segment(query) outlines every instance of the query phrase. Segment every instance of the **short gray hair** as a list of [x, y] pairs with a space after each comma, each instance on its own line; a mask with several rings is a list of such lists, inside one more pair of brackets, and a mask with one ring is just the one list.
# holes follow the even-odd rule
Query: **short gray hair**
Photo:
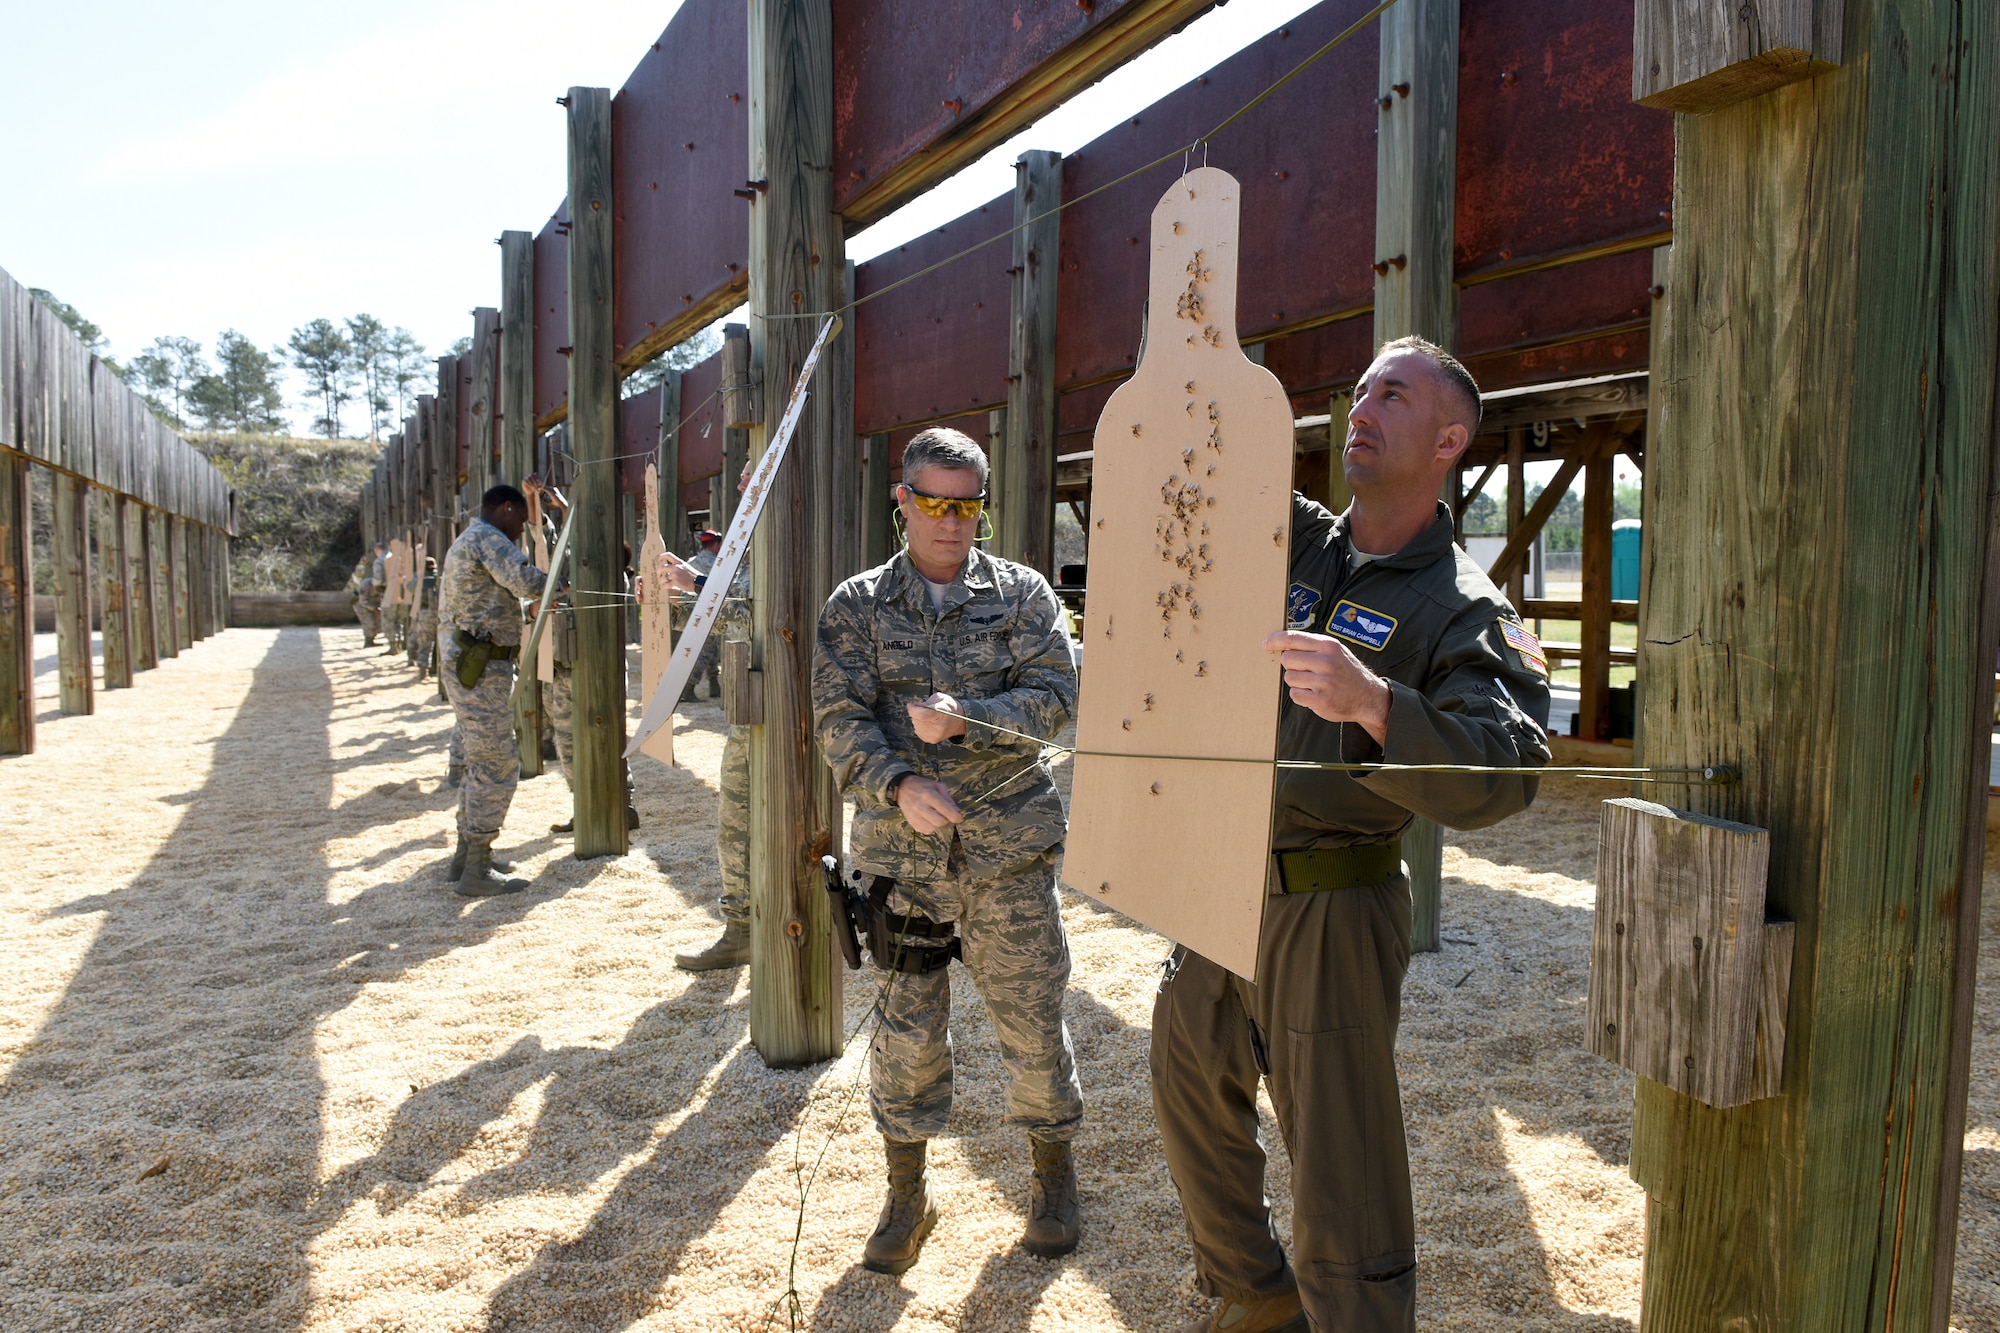
[[982, 491], [986, 488], [989, 475], [989, 464], [986, 456], [972, 438], [957, 430], [945, 427], [931, 427], [914, 436], [905, 447], [902, 459], [902, 475], [906, 482], [922, 470], [936, 468], [973, 471], [978, 475]]

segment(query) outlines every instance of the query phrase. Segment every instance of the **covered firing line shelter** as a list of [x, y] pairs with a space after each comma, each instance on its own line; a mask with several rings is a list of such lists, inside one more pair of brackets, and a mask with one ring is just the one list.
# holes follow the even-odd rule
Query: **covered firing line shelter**
[[[1984, 596], [1994, 339], [1995, 19], [1941, 1], [1815, 0], [1744, 7], [1758, 22], [1740, 31], [1694, 1], [1404, 0], [1206, 145], [1207, 159], [1243, 182], [1240, 331], [1293, 397], [1301, 490], [1340, 505], [1325, 429], [1380, 340], [1416, 332], [1453, 348], [1489, 391], [1486, 421], [1446, 498], [1458, 505], [1504, 480], [1509, 540], [1493, 571], [1526, 616], [1579, 620], [1580, 740], [1608, 740], [1612, 623], [1640, 621], [1640, 756], [1653, 762], [1740, 764], [1739, 787], [1675, 798], [1774, 830], [1772, 904], [1800, 922], [1782, 1095], [1718, 1112], [1641, 1081], [1633, 1169], [1649, 1190], [1647, 1327], [1941, 1328], [1946, 1317], [1964, 1111], [1994, 635]], [[386, 452], [363, 501], [367, 534], [418, 533], [438, 556], [488, 484], [550, 461], [544, 434], [562, 426], [575, 477], [578, 590], [614, 590], [617, 544], [655, 526], [685, 551], [691, 514], [726, 519], [740, 460], [759, 451], [814, 331], [811, 316], [855, 299], [757, 535], [755, 657], [765, 696], [753, 754], [753, 1042], [773, 1065], [822, 1060], [839, 1049], [840, 982], [814, 857], [839, 839], [838, 799], [811, 749], [806, 676], [814, 615], [837, 580], [889, 553], [888, 487], [914, 431], [948, 422], [989, 444], [1000, 553], [1052, 573], [1055, 506], [1086, 508], [1097, 412], [1135, 364], [1147, 275], [1144, 221], [1175, 165], [1112, 181], [1197, 139], [1373, 9], [1365, 0], [1326, 0], [1070, 155], [1025, 153], [1014, 191], [863, 265], [845, 263], [844, 236], [899, 207], [1211, 6], [1204, 0], [750, 0], [687, 0], [620, 90], [571, 88], [569, 190], [541, 230], [502, 235], [501, 295]], [[577, 855], [622, 853], [622, 658], [631, 618], [604, 599], [579, 613]], [[1579, 474], [1584, 480], [1583, 584], [1574, 604], [1524, 599], [1520, 556]], [[1611, 599], [1612, 458], [1643, 468], [1648, 518], [1640, 600]], [[751, 318], [717, 356], [621, 402], [617, 381], [746, 301]], [[1840, 627], [1872, 609], [1904, 625], [1921, 659], [1891, 668]], [[1421, 946], [1436, 931], [1437, 834], [1410, 840]], [[1521, 469], [1541, 459], [1559, 468], [1531, 511]], [[1923, 741], [1887, 747], [1869, 730], [1886, 716]], [[1922, 440], [1885, 479], [1879, 441]], [[660, 464], [659, 515], [644, 512], [646, 462]], [[1011, 229], [1012, 236], [931, 273], [929, 266]]]

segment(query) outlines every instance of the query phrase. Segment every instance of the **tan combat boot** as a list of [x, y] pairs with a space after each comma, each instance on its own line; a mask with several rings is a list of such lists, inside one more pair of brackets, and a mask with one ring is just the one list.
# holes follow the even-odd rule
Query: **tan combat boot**
[[677, 953], [673, 962], [678, 969], [694, 972], [702, 972], [739, 966], [750, 962], [749, 922], [739, 920], [726, 921], [723, 935], [714, 943], [701, 951]]
[[1298, 1292], [1294, 1290], [1284, 1295], [1250, 1303], [1226, 1299], [1207, 1314], [1181, 1326], [1177, 1333], [1308, 1333], [1309, 1326]]
[[915, 1264], [926, 1239], [939, 1217], [929, 1192], [925, 1173], [926, 1145], [925, 1141], [905, 1142], [885, 1138], [889, 1187], [883, 1210], [865, 1248], [863, 1266], [869, 1270], [892, 1275], [902, 1274]]
[[1070, 1143], [1046, 1141], [1030, 1136], [1033, 1171], [1028, 1225], [1021, 1244], [1032, 1254], [1045, 1258], [1061, 1257], [1075, 1250], [1080, 1240], [1080, 1196]]
[[[463, 874], [467, 858], [467, 841], [462, 834], [449, 864], [448, 881], [455, 883], [459, 882]], [[490, 867], [501, 875], [509, 874], [517, 868], [516, 863], [491, 852], [489, 847], [487, 860]]]
[[521, 892], [529, 887], [528, 880], [508, 878], [497, 872], [497, 864], [491, 854], [490, 841], [466, 839], [461, 844], [465, 854], [462, 872], [458, 878], [455, 892], [466, 897], [490, 897]]

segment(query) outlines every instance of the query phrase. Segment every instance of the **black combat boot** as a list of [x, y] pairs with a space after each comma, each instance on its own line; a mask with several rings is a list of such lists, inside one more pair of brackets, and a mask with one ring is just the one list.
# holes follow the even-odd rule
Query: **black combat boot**
[[1071, 1146], [1068, 1142], [1047, 1141], [1030, 1136], [1033, 1165], [1029, 1218], [1022, 1244], [1032, 1254], [1046, 1259], [1067, 1255], [1077, 1247], [1080, 1237], [1080, 1199]]
[[892, 1275], [902, 1274], [915, 1264], [925, 1240], [939, 1219], [926, 1182], [926, 1143], [922, 1141], [906, 1142], [885, 1138], [889, 1187], [883, 1210], [865, 1248], [863, 1266], [869, 1270]]
[[747, 920], [728, 920], [721, 938], [702, 951], [677, 953], [673, 960], [678, 969], [696, 972], [715, 970], [747, 964], [750, 959], [749, 924]]

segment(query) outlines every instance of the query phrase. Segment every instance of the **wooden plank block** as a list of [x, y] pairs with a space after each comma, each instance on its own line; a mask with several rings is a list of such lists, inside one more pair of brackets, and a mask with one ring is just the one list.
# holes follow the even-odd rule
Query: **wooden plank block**
[[720, 669], [725, 717], [731, 725], [762, 726], [764, 722], [762, 673], [752, 668], [751, 644], [739, 641], [724, 642], [720, 649]]
[[1583, 512], [1579, 732], [1585, 739], [1610, 740], [1609, 688], [1612, 533], [1614, 507], [1612, 455], [1601, 449], [1586, 467]]
[[18, 364], [18, 346], [20, 335], [16, 323], [16, 306], [24, 293], [4, 269], [0, 269], [0, 448], [18, 448], [20, 368]]
[[1776, 1068], [1757, 1069], [1759, 1016], [1768, 1010], [1764, 957], [1769, 835], [1764, 829], [1668, 808], [1633, 798], [1620, 798], [1603, 803], [1590, 984], [1586, 1010], [1587, 1049], [1649, 1079], [1717, 1108], [1744, 1104], [1758, 1097], [1757, 1088], [1782, 1080], [1782, 1045], [1777, 1046]]
[[1780, 1095], [1782, 1091], [1788, 1011], [1797, 932], [1795, 922], [1766, 919], [1763, 928], [1764, 939], [1755, 1058], [1750, 1093], [1752, 1100]]
[[146, 508], [135, 500], [127, 499], [124, 505], [125, 545], [128, 562], [127, 575], [131, 608], [133, 664], [135, 671], [157, 668], [159, 656], [154, 595], [154, 578]]
[[[641, 699], [650, 699], [667, 667], [674, 648], [672, 596], [657, 566], [667, 548], [656, 524], [650, 520], [645, 523], [644, 541], [637, 558], [637, 581], [642, 591]], [[662, 472], [657, 464], [648, 462], [645, 478], [646, 511], [649, 515], [661, 513], [660, 489]], [[670, 725], [660, 729], [671, 738]], [[647, 739], [650, 746], [660, 732]], [[652, 754], [642, 746], [642, 752]]]
[[1750, 0], [1719, 4], [1712, 0], [1638, 0], [1634, 8], [1633, 101], [1658, 109], [1691, 114], [1709, 113], [1837, 67], [1841, 61], [1846, 0]]
[[[1524, 598], [1514, 604], [1524, 619], [1545, 619], [1578, 621], [1582, 619], [1583, 602], [1548, 599]], [[1609, 603], [1609, 620], [1614, 623], [1635, 623], [1639, 614], [1639, 602], [1630, 600], [1614, 600]]]
[[[1072, 824], [1063, 880], [1245, 976], [1253, 976], [1266, 873], [1279, 696], [1276, 665], [1258, 644], [1281, 623], [1287, 563], [1293, 447], [1290, 404], [1276, 378], [1244, 356], [1235, 336], [1240, 195], [1235, 180], [1220, 169], [1202, 167], [1173, 184], [1152, 211], [1150, 293], [1144, 354], [1132, 378], [1111, 395], [1097, 426], [1091, 509], [1092, 567], [1085, 636], [1090, 669], [1083, 673]], [[1176, 849], [1168, 831], [1202, 829], [1201, 848]], [[1189, 912], [1190, 893], [1203, 896], [1205, 908]]]
[[502, 479], [516, 486], [533, 470], [534, 422], [533, 384], [535, 323], [534, 316], [533, 235], [525, 230], [507, 230], [499, 237], [502, 254], [502, 303], [500, 309], [499, 380], [499, 425], [501, 437]]

